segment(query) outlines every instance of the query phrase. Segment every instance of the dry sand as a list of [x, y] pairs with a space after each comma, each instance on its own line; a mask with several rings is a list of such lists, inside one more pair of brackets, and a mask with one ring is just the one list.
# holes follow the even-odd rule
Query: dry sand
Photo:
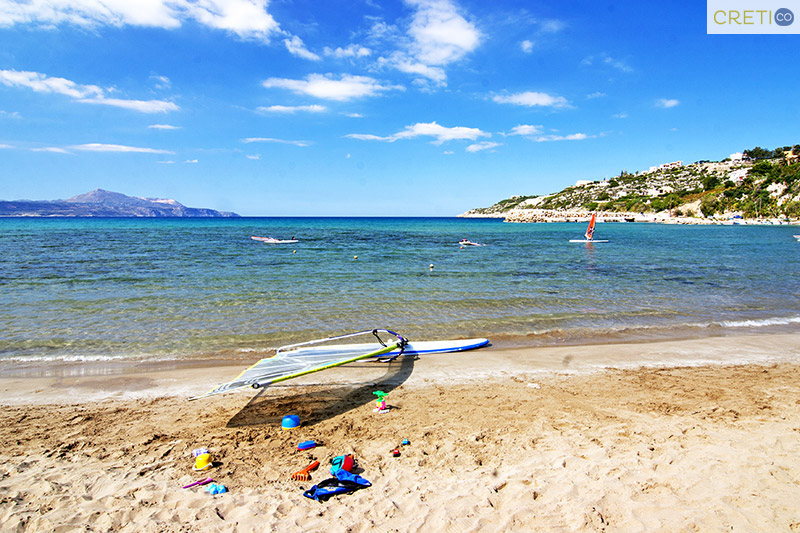
[[[240, 368], [219, 366], [138, 369], [75, 372], [55, 369], [39, 377], [23, 376], [6, 367], [0, 381], [0, 528], [4, 531], [553, 531], [800, 531], [800, 365], [800, 334], [633, 344], [525, 349], [483, 349], [476, 352], [403, 359], [389, 365], [357, 364], [303, 378], [298, 384], [230, 394], [189, 402], [185, 399], [237, 374]], [[321, 503], [302, 497], [302, 490], [327, 477], [331, 457], [352, 452], [371, 487]], [[216, 465], [206, 473], [192, 472], [192, 449], [203, 446], [211, 449]], [[198, 488], [179, 488], [207, 475], [228, 486], [229, 493], [213, 496]], [[291, 481], [288, 476], [317, 458], [322, 464], [309, 482]], [[373, 390], [388, 391], [389, 413], [375, 414]], [[299, 414], [304, 426], [294, 431], [281, 430], [282, 415]], [[295, 451], [296, 444], [313, 438], [324, 445], [308, 451]], [[394, 458], [390, 453], [405, 437], [411, 442]], [[726, 356], [740, 365], [721, 365]], [[600, 369], [606, 361], [616, 368]]]

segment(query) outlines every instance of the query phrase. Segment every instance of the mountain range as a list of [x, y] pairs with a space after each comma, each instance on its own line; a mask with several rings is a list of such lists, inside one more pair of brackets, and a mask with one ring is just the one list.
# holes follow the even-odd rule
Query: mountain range
[[212, 209], [187, 207], [172, 199], [131, 197], [120, 193], [98, 189], [63, 200], [40, 201], [30, 200], [0, 201], [0, 216], [9, 217], [48, 217], [52, 216], [75, 217], [239, 217], [237, 213], [216, 211]]

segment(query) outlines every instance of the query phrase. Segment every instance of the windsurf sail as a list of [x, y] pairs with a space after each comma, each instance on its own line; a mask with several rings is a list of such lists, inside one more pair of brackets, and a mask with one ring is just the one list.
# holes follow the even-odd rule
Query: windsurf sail
[[585, 234], [585, 240], [589, 241], [593, 240], [593, 236], [595, 228], [596, 216], [596, 212], [593, 212], [591, 217], [590, 222]]
[[[258, 388], [361, 360], [386, 354], [393, 358], [402, 354], [408, 341], [401, 336], [389, 330], [375, 329], [280, 347], [273, 357], [262, 359], [244, 371], [232, 381], [218, 386], [207, 393], [192, 399], [196, 399], [246, 387]], [[331, 344], [337, 341], [371, 333], [377, 338], [377, 343], [348, 345], [344, 344]], [[393, 336], [394, 340], [387, 342], [380, 338], [381, 333]], [[319, 346], [325, 343], [329, 345]]]

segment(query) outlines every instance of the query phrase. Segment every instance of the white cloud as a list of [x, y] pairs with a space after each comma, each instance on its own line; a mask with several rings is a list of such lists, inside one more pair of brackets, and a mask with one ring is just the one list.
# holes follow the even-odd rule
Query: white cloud
[[78, 102], [92, 104], [112, 106], [136, 111], [144, 113], [164, 113], [172, 111], [176, 111], [181, 108], [172, 102], [157, 100], [139, 101], [141, 100], [130, 100], [111, 98], [93, 98], [91, 99], [79, 99]]
[[470, 145], [466, 147], [466, 151], [473, 153], [481, 151], [486, 150], [492, 149], [502, 145], [502, 143], [493, 142], [487, 141], [477, 143]]
[[532, 53], [534, 47], [534, 43], [532, 41], [528, 40], [524, 40], [520, 43], [520, 47], [523, 52], [528, 54]]
[[37, 152], [45, 152], [65, 154], [71, 153], [67, 150], [63, 148], [59, 147], [45, 147], [43, 148], [35, 148], [31, 149], [32, 151]]
[[95, 85], [83, 85], [64, 78], [48, 76], [37, 72], [9, 70], [0, 70], [0, 82], [11, 87], [20, 87], [27, 88], [39, 93], [64, 95], [74, 99], [79, 102], [85, 103], [105, 105], [129, 109], [145, 113], [159, 113], [180, 110], [179, 106], [171, 102], [156, 100], [143, 101], [137, 100], [129, 100], [105, 97], [107, 90]]
[[525, 136], [529, 136], [541, 134], [543, 126], [539, 125], [519, 125], [512, 128], [511, 132], [504, 135], [509, 136], [513, 136], [518, 135]]
[[104, 91], [101, 87], [94, 85], [81, 85], [67, 79], [58, 77], [49, 77], [44, 74], [36, 72], [9, 70], [0, 70], [0, 82], [8, 86], [25, 87], [40, 93], [49, 93], [65, 95], [77, 99], [81, 99], [89, 97], [103, 97]]
[[582, 133], [577, 133], [563, 136], [557, 135], [544, 135], [532, 138], [534, 141], [539, 142], [564, 141], [568, 141], [583, 140], [596, 137], [593, 134], [592, 136]]
[[406, 127], [405, 129], [389, 136], [383, 137], [370, 134], [349, 134], [345, 137], [361, 140], [373, 140], [389, 142], [393, 142], [403, 139], [409, 139], [424, 136], [434, 137], [433, 144], [439, 145], [445, 142], [453, 140], [469, 140], [474, 141], [481, 137], [491, 137], [490, 133], [484, 132], [477, 128], [459, 127], [448, 128], [440, 125], [435, 122], [429, 123], [419, 123]]
[[595, 92], [587, 95], [586, 98], [590, 100], [593, 99], [602, 98], [607, 96], [607, 94], [603, 92], [599, 91]]
[[246, 158], [253, 160], [259, 160], [260, 158], [260, 154], [255, 154], [253, 155], [246, 155]]
[[419, 76], [414, 83], [425, 87], [431, 83], [438, 88], [446, 85], [446, 75], [444, 67], [460, 60], [473, 51], [480, 45], [483, 36], [474, 24], [466, 19], [451, 0], [405, 0], [406, 4], [414, 10], [413, 16], [405, 36], [396, 26], [387, 24], [381, 20], [374, 22], [369, 34], [369, 39], [376, 42], [387, 41], [397, 49], [377, 59], [377, 65], [396, 69], [407, 74]]
[[21, 118], [21, 115], [17, 112], [9, 112], [2, 110], [0, 110], [0, 117], [7, 118], [17, 119]]
[[307, 60], [318, 61], [321, 59], [318, 55], [308, 50], [300, 37], [296, 36], [292, 36], [292, 37], [283, 41], [288, 51], [292, 54]]
[[28, 2], [0, 1], [0, 26], [12, 26], [18, 24], [32, 24], [48, 27], [64, 24], [92, 28], [102, 26], [137, 26], [170, 29], [179, 28], [186, 20], [193, 20], [210, 28], [228, 31], [243, 39], [255, 39], [267, 41], [271, 35], [281, 32], [278, 24], [266, 10], [268, 0], [138, 0], [134, 2], [122, 0], [39, 0]]
[[171, 81], [168, 77], [164, 76], [156, 75], [151, 75], [150, 78], [154, 83], [155, 88], [162, 90], [169, 89], [172, 87]]
[[176, 126], [165, 124], [153, 124], [147, 127], [151, 129], [164, 130], [177, 130], [181, 128]]
[[325, 55], [341, 59], [369, 57], [372, 53], [370, 49], [360, 45], [351, 44], [345, 48], [337, 47], [335, 50], [329, 47], [325, 47], [323, 52]]
[[443, 68], [429, 65], [416, 61], [400, 52], [396, 52], [388, 59], [381, 58], [378, 63], [387, 63], [398, 70], [407, 74], [412, 74], [422, 76], [434, 82], [438, 86], [445, 86], [446, 74]]
[[343, 115], [352, 118], [362, 118], [365, 116], [364, 115], [360, 113], [350, 112], [344, 112]]
[[670, 99], [662, 98], [656, 101], [656, 107], [667, 108], [671, 108], [676, 106], [680, 104], [680, 101], [676, 99]]
[[581, 65], [586, 66], [592, 66], [596, 65], [601, 66], [608, 66], [625, 73], [629, 73], [635, 70], [622, 60], [616, 59], [611, 57], [606, 54], [602, 54], [598, 57], [592, 56], [585, 57], [581, 62]]
[[272, 105], [274, 106], [262, 107], [258, 107], [257, 110], [261, 112], [270, 113], [274, 113], [293, 114], [297, 112], [301, 112], [318, 113], [327, 111], [326, 106], [316, 105], [292, 106]]
[[496, 103], [504, 103], [522, 106], [533, 107], [539, 106], [544, 107], [563, 108], [570, 107], [569, 102], [563, 97], [549, 95], [545, 93], [527, 91], [520, 93], [508, 95], [497, 95], [492, 98]]
[[364, 76], [342, 75], [340, 79], [334, 79], [332, 75], [310, 74], [303, 80], [298, 80], [279, 78], [270, 78], [261, 83], [266, 88], [281, 88], [290, 90], [296, 93], [309, 95], [319, 98], [340, 101], [344, 101], [356, 98], [373, 96], [384, 91], [403, 88], [399, 86], [383, 85], [373, 78]]
[[86, 144], [71, 146], [71, 149], [82, 151], [101, 152], [113, 152], [136, 153], [171, 154], [175, 152], [165, 150], [148, 148], [111, 144], [91, 143]]
[[478, 47], [482, 36], [476, 27], [459, 14], [455, 5], [448, 0], [406, 0], [407, 4], [417, 9], [408, 33], [414, 40], [411, 50], [414, 56], [421, 62], [428, 65], [444, 65], [459, 60]]
[[312, 144], [308, 141], [304, 141], [286, 140], [273, 138], [255, 137], [252, 138], [248, 138], [242, 139], [241, 143], [242, 142], [247, 144], [251, 143], [262, 142], [273, 143], [288, 144], [301, 147], [306, 147]]
[[197, 164], [198, 162], [197, 158], [192, 160], [186, 160], [185, 163], [188, 164]]
[[0, 144], [0, 149], [13, 149], [14, 147], [14, 146], [6, 144]]
[[612, 118], [623, 119], [628, 118], [628, 114], [625, 112], [622, 112], [612, 115]]

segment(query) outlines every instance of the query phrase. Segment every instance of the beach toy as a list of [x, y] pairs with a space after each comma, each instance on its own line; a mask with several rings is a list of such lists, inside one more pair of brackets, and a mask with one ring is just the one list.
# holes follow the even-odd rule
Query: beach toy
[[290, 476], [292, 480], [303, 481], [309, 481], [310, 477], [309, 472], [317, 468], [321, 464], [317, 461], [313, 461], [310, 465], [303, 469], [299, 471], [294, 473]]
[[206, 448], [199, 448], [194, 450], [193, 451], [192, 453], [195, 458], [201, 455], [208, 454], [210, 453], [208, 449]]
[[354, 457], [350, 454], [345, 454], [347, 455], [337, 456], [331, 461], [332, 465], [330, 471], [332, 475], [336, 475], [339, 470], [350, 472], [353, 467], [355, 463]]
[[297, 449], [300, 450], [305, 450], [313, 448], [317, 446], [317, 443], [313, 440], [308, 440], [310, 441], [305, 441], [298, 444]]
[[205, 489], [207, 493], [214, 494], [219, 494], [227, 492], [227, 488], [224, 485], [220, 484], [213, 483], [210, 485]]
[[299, 416], [295, 415], [288, 415], [283, 417], [282, 422], [282, 430], [290, 430], [298, 428], [300, 424]]
[[195, 464], [192, 469], [196, 471], [201, 471], [206, 469], [212, 466], [211, 454], [207, 453], [196, 456]]
[[400, 456], [400, 452], [398, 448], [395, 448], [395, 449], [391, 451], [392, 456], [394, 457], [398, 457]]
[[372, 393], [377, 396], [376, 403], [376, 409], [373, 411], [379, 413], [383, 412], [387, 410], [385, 398], [388, 394], [384, 392], [379, 390]]
[[404, 445], [409, 445], [410, 443], [409, 439], [406, 438], [405, 440], [404, 438], [401, 444]]
[[211, 478], [205, 478], [205, 479], [194, 482], [184, 486], [181, 488], [185, 489], [196, 486], [200, 486], [205, 485], [212, 482], [214, 480]]

